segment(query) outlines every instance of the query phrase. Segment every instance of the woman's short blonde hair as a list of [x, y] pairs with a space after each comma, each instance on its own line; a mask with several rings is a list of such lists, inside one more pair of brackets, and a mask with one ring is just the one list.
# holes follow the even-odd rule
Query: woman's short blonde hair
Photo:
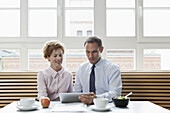
[[44, 44], [43, 51], [44, 58], [47, 59], [51, 54], [53, 50], [56, 50], [60, 48], [61, 49], [62, 49], [64, 55], [64, 50], [65, 52], [64, 47], [64, 45], [60, 42], [56, 40], [50, 40], [52, 41], [48, 41]]

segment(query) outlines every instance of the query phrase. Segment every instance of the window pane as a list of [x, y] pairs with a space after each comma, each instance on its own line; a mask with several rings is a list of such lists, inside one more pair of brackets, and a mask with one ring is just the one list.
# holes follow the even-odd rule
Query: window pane
[[144, 36], [170, 36], [170, 20], [169, 22], [170, 18], [170, 10], [144, 10]]
[[51, 36], [57, 36], [57, 11], [55, 10], [30, 10], [29, 15], [29, 36], [38, 36], [36, 37], [41, 36], [43, 37], [48, 36], [46, 37]]
[[65, 0], [65, 7], [93, 7], [94, 5], [94, 0]]
[[0, 70], [11, 71], [16, 70], [14, 71], [19, 70], [19, 64], [20, 54], [19, 50], [13, 50], [5, 49], [1, 49], [0, 52]]
[[144, 69], [147, 70], [170, 70], [170, 49], [145, 49], [144, 52]]
[[20, 11], [18, 10], [0, 10], [0, 37], [19, 37], [20, 35]]
[[128, 8], [126, 7], [131, 8], [135, 8], [135, 0], [106, 0], [106, 6], [109, 7], [125, 7]]
[[29, 0], [29, 7], [57, 7], [57, 0]]
[[94, 22], [93, 11], [91, 10], [66, 10], [66, 17], [65, 21], [66, 27], [65, 26], [66, 32], [66, 36], [86, 36], [88, 35], [88, 31], [91, 31], [91, 35], [92, 34], [94, 33], [93, 28], [94, 30]]
[[10, 8], [8, 7], [12, 8], [10, 7], [15, 8], [20, 8], [20, 0], [0, 0], [0, 8]]
[[170, 7], [170, 0], [143, 0], [143, 6], [146, 7]]
[[106, 22], [107, 26], [107, 36], [135, 36], [135, 11], [133, 10], [107, 10], [107, 24]]
[[135, 51], [133, 50], [120, 50], [108, 49], [106, 54], [107, 56], [106, 58], [111, 61], [112, 61], [118, 65], [119, 66], [121, 70], [128, 70], [135, 69]]
[[87, 58], [85, 54], [85, 50], [83, 49], [67, 49], [66, 52], [66, 68], [70, 71], [76, 71], [79, 65], [84, 62], [87, 61]]
[[29, 70], [42, 70], [48, 68], [49, 64], [48, 60], [43, 58], [43, 54], [42, 50], [38, 49], [29, 49]]

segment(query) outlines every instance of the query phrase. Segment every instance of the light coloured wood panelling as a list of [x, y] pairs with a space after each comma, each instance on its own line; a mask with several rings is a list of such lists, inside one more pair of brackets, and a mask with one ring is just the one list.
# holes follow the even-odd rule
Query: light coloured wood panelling
[[[137, 100], [144, 101], [150, 101], [165, 108], [170, 109], [170, 72], [123, 72], [121, 73], [122, 77], [122, 82], [123, 86], [122, 91], [122, 95], [125, 95], [132, 91], [134, 93], [130, 96], [130, 100], [133, 101]], [[37, 72], [0, 72], [0, 107], [2, 107], [12, 102], [12, 101], [16, 101], [20, 99], [21, 98], [29, 98], [27, 97], [37, 98]], [[73, 84], [75, 81], [75, 72], [73, 72]]]

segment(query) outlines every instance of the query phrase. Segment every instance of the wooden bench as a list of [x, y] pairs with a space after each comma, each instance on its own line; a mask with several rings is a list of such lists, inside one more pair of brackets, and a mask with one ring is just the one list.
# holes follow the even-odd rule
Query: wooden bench
[[133, 94], [130, 98], [132, 99], [130, 100], [150, 101], [165, 108], [170, 109], [170, 72], [122, 72], [122, 82], [123, 84], [122, 95], [125, 95], [130, 92], [133, 92]]
[[[146, 101], [150, 101], [161, 106], [165, 108], [170, 109], [170, 72], [122, 72], [122, 80], [123, 86], [122, 91], [122, 95], [126, 95], [128, 93], [132, 91], [134, 94], [130, 97], [131, 101], [135, 100]], [[0, 72], [0, 108], [1, 108], [10, 103], [13, 101], [17, 101], [21, 98], [25, 98], [29, 97], [33, 98], [37, 98], [37, 72]], [[75, 73], [72, 74], [74, 74], [73, 81], [75, 80]]]

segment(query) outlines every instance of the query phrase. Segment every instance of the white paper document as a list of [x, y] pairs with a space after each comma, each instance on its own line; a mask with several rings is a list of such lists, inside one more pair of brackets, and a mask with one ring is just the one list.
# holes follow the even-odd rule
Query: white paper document
[[83, 111], [87, 111], [87, 108], [85, 107], [86, 106], [81, 103], [68, 103], [62, 104], [64, 103], [59, 103], [57, 104], [53, 107], [51, 111], [55, 112], [53, 111], [58, 112], [68, 112], [68, 111], [72, 112], [75, 111], [73, 112]]

